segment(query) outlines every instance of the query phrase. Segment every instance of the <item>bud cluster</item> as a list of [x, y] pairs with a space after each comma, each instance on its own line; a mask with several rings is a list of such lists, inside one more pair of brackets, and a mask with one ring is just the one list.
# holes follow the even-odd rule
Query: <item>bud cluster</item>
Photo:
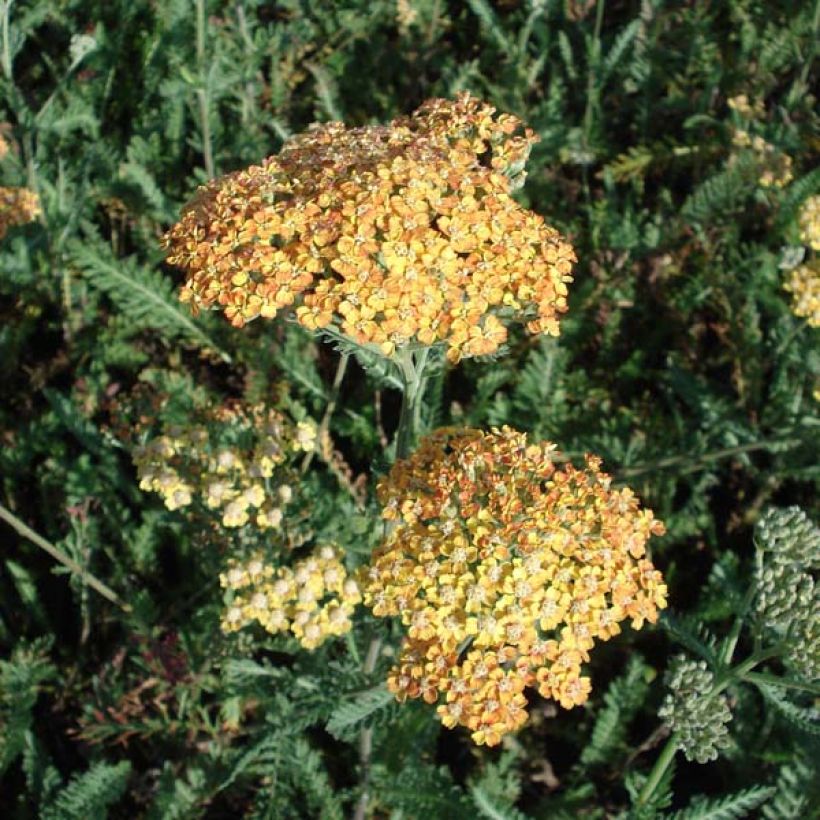
[[725, 695], [714, 693], [715, 683], [714, 676], [704, 661], [694, 661], [681, 654], [673, 660], [667, 676], [668, 693], [658, 714], [675, 735], [679, 746], [687, 759], [701, 764], [717, 759], [720, 751], [728, 747], [730, 740], [727, 725], [732, 717]]
[[820, 528], [813, 524], [797, 506], [784, 509], [771, 509], [763, 516], [757, 526], [758, 564], [755, 580], [756, 592], [754, 611], [759, 630], [773, 641], [785, 642], [787, 648], [783, 659], [802, 677], [813, 680], [820, 675], [820, 593], [812, 573], [820, 566]]

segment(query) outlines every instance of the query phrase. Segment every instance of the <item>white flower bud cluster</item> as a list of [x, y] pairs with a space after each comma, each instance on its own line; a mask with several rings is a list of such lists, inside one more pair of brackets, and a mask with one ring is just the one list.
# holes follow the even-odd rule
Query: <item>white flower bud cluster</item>
[[725, 695], [713, 694], [715, 683], [713, 675], [704, 661], [696, 662], [680, 654], [673, 661], [667, 677], [667, 684], [670, 689], [659, 712], [661, 718], [676, 735], [679, 747], [688, 761], [694, 761], [702, 764], [718, 758], [721, 749], [726, 748], [730, 742], [727, 725], [732, 717]]
[[785, 509], [768, 511], [759, 523], [756, 532], [758, 548], [758, 567], [755, 578], [756, 592], [754, 611], [759, 631], [770, 640], [785, 643], [784, 662], [802, 677], [811, 680], [820, 675], [820, 593], [812, 573], [820, 564], [820, 529], [810, 521], [804, 512], [795, 506]]

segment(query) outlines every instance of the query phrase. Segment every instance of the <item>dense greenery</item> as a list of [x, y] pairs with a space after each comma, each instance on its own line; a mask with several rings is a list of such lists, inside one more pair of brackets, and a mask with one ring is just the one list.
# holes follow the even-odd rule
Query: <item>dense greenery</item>
[[[0, 561], [0, 812], [9, 817], [339, 817], [352, 815], [366, 783], [368, 814], [379, 817], [817, 817], [820, 749], [816, 655], [779, 622], [820, 564], [816, 530], [795, 512], [766, 513], [795, 505], [816, 517], [819, 373], [817, 330], [792, 313], [784, 277], [801, 261], [800, 208], [820, 190], [814, 60], [820, 27], [820, 3], [741, 0], [714, 3], [488, 0], [236, 0], [3, 0], [0, 4], [1, 132], [10, 146], [0, 183], [35, 190], [43, 207], [38, 221], [10, 229], [0, 248], [0, 500], [4, 549]], [[424, 702], [397, 704], [384, 692], [388, 655], [364, 661], [373, 633], [395, 648], [396, 628], [360, 609], [352, 633], [309, 652], [278, 635], [220, 632], [225, 558], [249, 544], [141, 491], [130, 451], [140, 430], [238, 400], [268, 403], [297, 421], [328, 419], [331, 445], [302, 472], [298, 488], [301, 537], [336, 541], [346, 549], [351, 567], [364, 561], [379, 535], [375, 480], [389, 465], [401, 399], [389, 372], [280, 318], [235, 329], [217, 315], [194, 316], [176, 299], [181, 274], [165, 264], [160, 239], [200, 183], [275, 153], [287, 137], [318, 121], [381, 122], [465, 89], [522, 118], [539, 136], [519, 199], [570, 237], [579, 259], [559, 340], [512, 334], [505, 354], [436, 369], [426, 387], [421, 425], [511, 426], [555, 443], [571, 459], [596, 452], [617, 482], [630, 485], [668, 528], [651, 546], [669, 587], [670, 607], [654, 629], [627, 630], [592, 654], [590, 702], [569, 712], [534, 697], [527, 726], [497, 749], [473, 746], [467, 733], [444, 730]], [[690, 739], [686, 726], [703, 714], [715, 737]], [[366, 767], [359, 760], [362, 728], [373, 747]]]

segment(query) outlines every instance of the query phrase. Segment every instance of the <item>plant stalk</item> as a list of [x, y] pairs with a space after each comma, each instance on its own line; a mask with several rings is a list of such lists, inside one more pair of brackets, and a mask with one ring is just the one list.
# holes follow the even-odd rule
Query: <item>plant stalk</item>
[[29, 527], [0, 503], [0, 518], [4, 520], [22, 536], [46, 552], [72, 572], [76, 574], [89, 586], [101, 595], [127, 612], [131, 611], [131, 606], [123, 601], [115, 592], [72, 559]]
[[[403, 384], [402, 401], [398, 426], [395, 439], [395, 460], [406, 458], [412, 450], [420, 427], [421, 407], [426, 381], [424, 373], [429, 354], [429, 348], [424, 348], [416, 352], [406, 351], [396, 357]], [[373, 728], [365, 727], [360, 732], [359, 740], [360, 774], [362, 791], [354, 813], [354, 820], [365, 820], [370, 797], [369, 793], [373, 739]], [[372, 674], [375, 669], [382, 643], [378, 637], [374, 637], [370, 643], [362, 670], [365, 676]]]
[[205, 0], [196, 0], [196, 52], [200, 87], [196, 92], [198, 100], [200, 119], [201, 123], [203, 159], [207, 176], [210, 180], [216, 176], [209, 116], [209, 97], [205, 69], [206, 25]]

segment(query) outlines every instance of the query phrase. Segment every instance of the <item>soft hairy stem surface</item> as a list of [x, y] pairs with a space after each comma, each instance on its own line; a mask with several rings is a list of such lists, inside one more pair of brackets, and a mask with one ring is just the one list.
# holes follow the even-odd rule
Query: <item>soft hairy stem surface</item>
[[[396, 460], [406, 458], [411, 452], [420, 428], [421, 411], [425, 382], [424, 371], [428, 360], [429, 348], [424, 348], [416, 352], [404, 351], [397, 358], [403, 385], [401, 410], [396, 435], [395, 456]], [[361, 794], [354, 813], [355, 820], [365, 820], [369, 801], [369, 793], [373, 739], [373, 729], [368, 727], [360, 730], [359, 743]], [[370, 643], [363, 667], [364, 676], [372, 674], [375, 668], [382, 643], [378, 637], [374, 637]]]

